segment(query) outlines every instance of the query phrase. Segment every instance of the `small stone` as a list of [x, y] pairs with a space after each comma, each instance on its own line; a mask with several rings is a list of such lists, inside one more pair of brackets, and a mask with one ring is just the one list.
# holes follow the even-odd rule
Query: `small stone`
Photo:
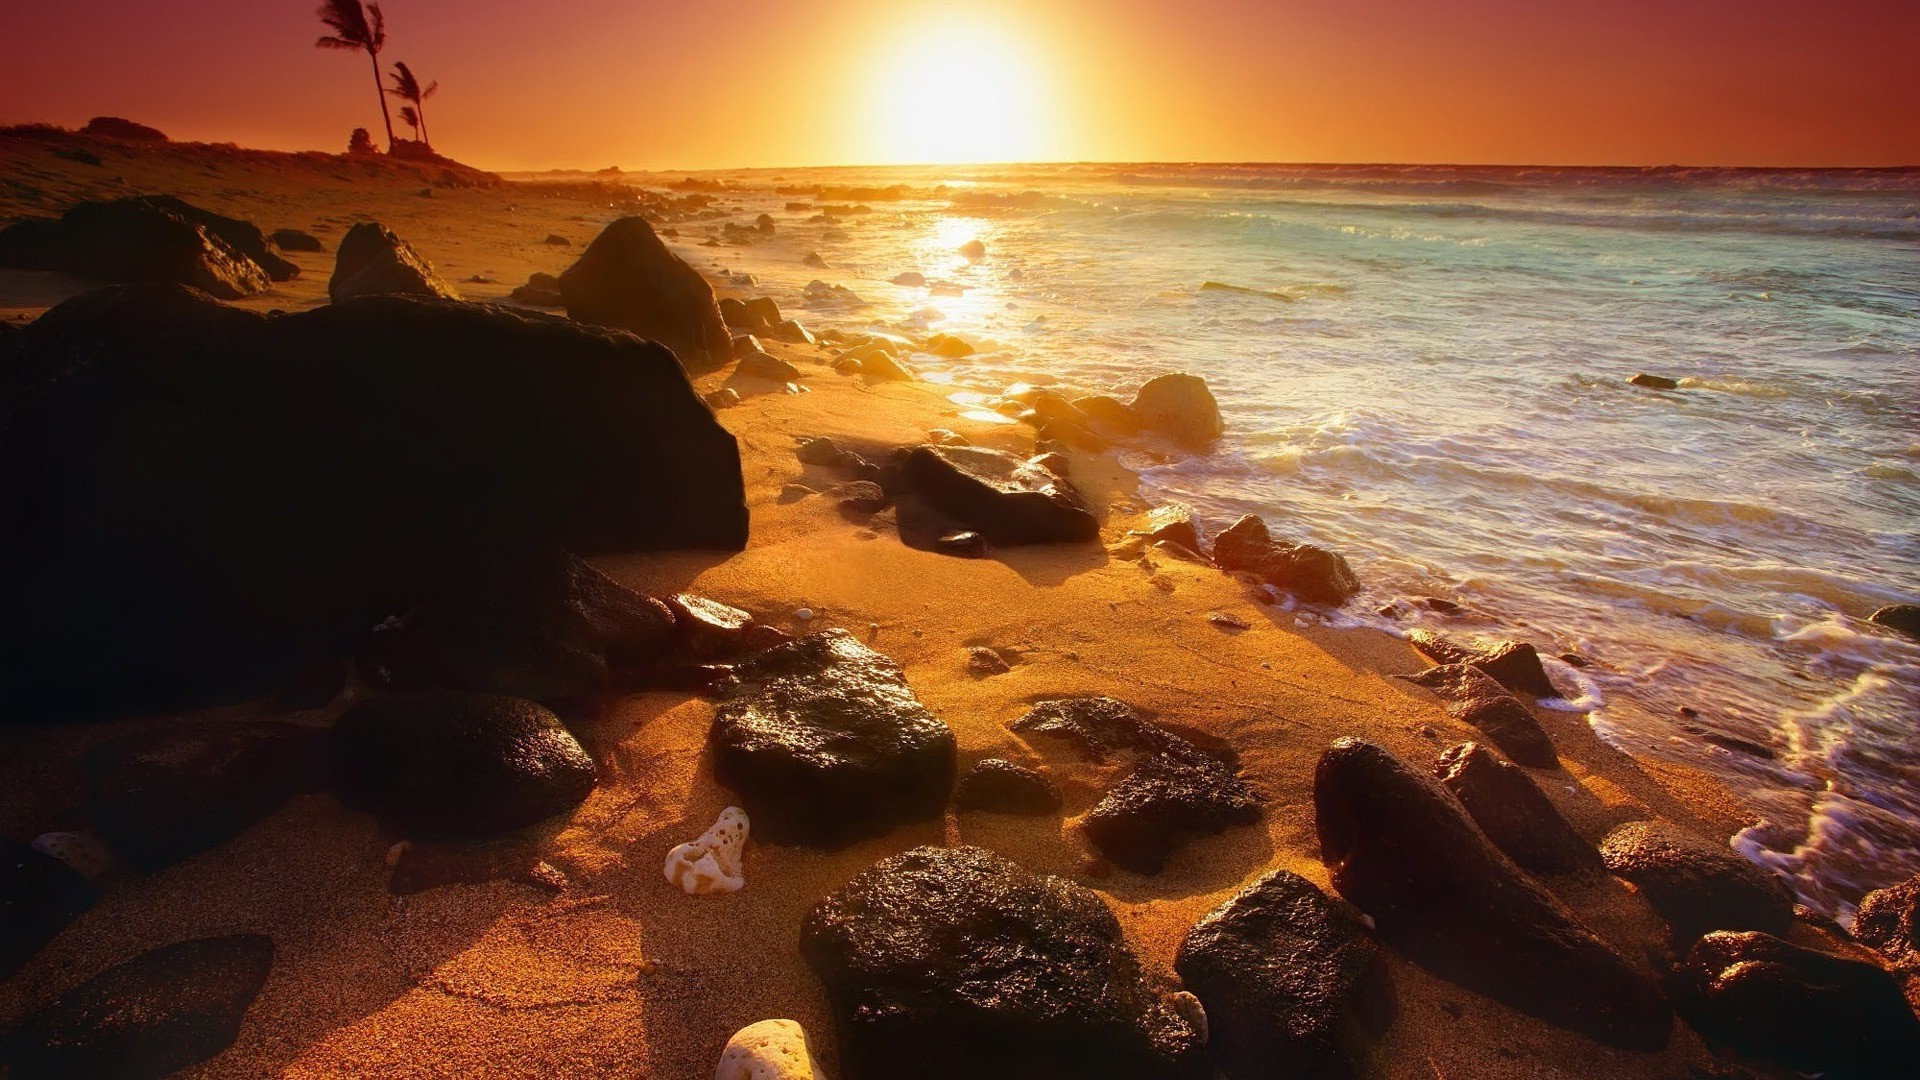
[[1022, 815], [1045, 815], [1059, 812], [1063, 804], [1063, 797], [1057, 786], [1042, 773], [1002, 759], [991, 758], [978, 761], [961, 779], [956, 792], [955, 807], [962, 811], [975, 810]]
[[943, 554], [960, 557], [975, 558], [984, 557], [988, 550], [988, 543], [985, 536], [977, 532], [969, 531], [960, 531], [942, 534], [935, 541], [936, 550]]
[[809, 608], [803, 607], [795, 610], [794, 615], [796, 619], [804, 622], [812, 620], [815, 616], [815, 612]]
[[674, 634], [697, 656], [709, 659], [725, 658], [743, 651], [747, 632], [755, 623], [750, 613], [705, 597], [680, 592], [667, 598], [666, 603], [674, 617]]
[[745, 810], [730, 806], [723, 810], [714, 824], [696, 840], [678, 845], [668, 852], [663, 870], [667, 880], [692, 895], [739, 891], [745, 884], [742, 862], [743, 848], [749, 833], [750, 823]]
[[760, 1021], [740, 1030], [731, 1037], [723, 1051], [714, 1080], [824, 1080], [826, 1074], [811, 1053], [804, 1030], [797, 1022], [785, 1018]]
[[1639, 387], [1670, 391], [1678, 389], [1678, 382], [1671, 378], [1644, 373], [1638, 373], [1627, 381], [1631, 384]]
[[703, 399], [710, 408], [717, 410], [728, 408], [739, 404], [741, 400], [740, 395], [737, 390], [731, 387], [724, 387], [705, 395]]
[[986, 677], [1007, 673], [1011, 669], [1006, 660], [995, 650], [984, 646], [975, 646], [968, 649], [967, 671], [977, 677]]
[[1208, 622], [1217, 627], [1228, 630], [1241, 631], [1251, 629], [1250, 624], [1234, 616], [1221, 612], [1213, 612], [1208, 615]]
[[31, 844], [32, 849], [60, 861], [88, 880], [97, 881], [106, 875], [113, 863], [112, 853], [102, 840], [90, 833], [67, 831], [51, 831], [36, 837]]

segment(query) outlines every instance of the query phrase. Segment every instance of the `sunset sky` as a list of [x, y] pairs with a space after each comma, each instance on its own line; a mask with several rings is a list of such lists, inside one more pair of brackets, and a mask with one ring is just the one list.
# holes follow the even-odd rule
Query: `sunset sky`
[[[846, 0], [651, 3], [629, 0], [388, 0], [388, 63], [399, 59], [443, 85], [427, 116], [438, 149], [484, 168], [679, 168], [979, 160], [1201, 160], [1820, 165], [1920, 164], [1920, 0], [1451, 0], [971, 0], [965, 3]], [[321, 29], [309, 0], [65, 0], [10, 9], [0, 47], [0, 123], [47, 121], [76, 126], [97, 113], [129, 116], [181, 138], [290, 149], [341, 149], [352, 126], [381, 132], [365, 56], [313, 48]]]

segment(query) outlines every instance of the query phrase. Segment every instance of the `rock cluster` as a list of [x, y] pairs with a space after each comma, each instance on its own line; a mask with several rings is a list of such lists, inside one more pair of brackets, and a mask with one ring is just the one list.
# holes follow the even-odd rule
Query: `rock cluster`
[[187, 285], [223, 299], [237, 299], [266, 290], [272, 282], [296, 278], [299, 268], [281, 258], [261, 231], [250, 223], [211, 213], [170, 196], [138, 196], [103, 202], [82, 202], [57, 219], [26, 219], [0, 231], [0, 266], [26, 270], [54, 270], [101, 282]]

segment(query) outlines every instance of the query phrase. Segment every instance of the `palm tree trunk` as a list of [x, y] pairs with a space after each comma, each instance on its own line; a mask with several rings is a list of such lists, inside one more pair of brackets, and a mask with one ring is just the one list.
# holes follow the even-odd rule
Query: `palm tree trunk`
[[386, 94], [380, 80], [380, 71], [376, 53], [369, 49], [369, 55], [375, 77], [376, 90], [379, 100], [388, 141], [388, 153], [391, 154], [395, 141], [386, 99]]
[[419, 121], [421, 139], [425, 148], [431, 153], [432, 148], [424, 117], [424, 105], [422, 101], [416, 103], [416, 111]]

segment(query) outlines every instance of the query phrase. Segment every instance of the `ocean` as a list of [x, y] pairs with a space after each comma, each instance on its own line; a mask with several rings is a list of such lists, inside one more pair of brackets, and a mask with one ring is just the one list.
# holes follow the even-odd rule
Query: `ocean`
[[[1296, 617], [1404, 631], [1422, 625], [1468, 641], [1514, 637], [1591, 661], [1584, 669], [1551, 659], [1550, 672], [1602, 739], [1632, 754], [1671, 757], [1719, 776], [1764, 819], [1735, 838], [1735, 849], [1788, 878], [1806, 904], [1845, 920], [1862, 893], [1920, 872], [1920, 646], [1863, 621], [1879, 605], [1920, 599], [1920, 172], [1219, 165], [1072, 165], [703, 173], [743, 224], [771, 212], [775, 236], [750, 246], [701, 247], [701, 224], [681, 223], [680, 249], [704, 269], [745, 275], [810, 326], [961, 334], [982, 350], [960, 361], [918, 356], [915, 367], [969, 406], [1020, 382], [1126, 396], [1148, 376], [1179, 369], [1203, 376], [1219, 398], [1228, 432], [1215, 453], [1171, 460], [1131, 454], [1151, 500], [1182, 500], [1215, 527], [1257, 512], [1284, 538], [1324, 544], [1348, 556], [1366, 589], [1339, 614]], [[1638, 371], [1679, 379], [1672, 393], [1627, 385]], [[1412, 601], [1431, 595], [1463, 604], [1465, 615], [1444, 616]], [[816, 278], [859, 297], [806, 300]], [[959, 290], [891, 285], [907, 270]], [[974, 238], [988, 254], [971, 262], [955, 249]]]

